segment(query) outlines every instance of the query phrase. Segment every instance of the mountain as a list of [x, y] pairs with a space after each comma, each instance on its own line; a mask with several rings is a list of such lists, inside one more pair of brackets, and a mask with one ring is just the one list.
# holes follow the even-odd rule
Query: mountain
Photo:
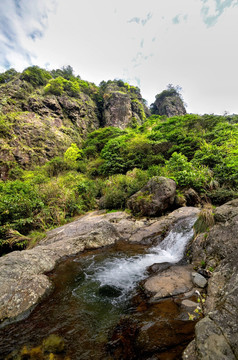
[[28, 169], [35, 165], [41, 165], [56, 156], [62, 155], [71, 144], [76, 143], [79, 147], [88, 134], [102, 126], [116, 126], [122, 129], [133, 124], [142, 124], [149, 112], [138, 88], [125, 83], [121, 80], [104, 82], [99, 87], [94, 84], [82, 80], [74, 75], [71, 67], [55, 70], [51, 72], [32, 66], [20, 73], [13, 70], [9, 70], [0, 75], [0, 154], [1, 158], [0, 167], [0, 179], [7, 179], [10, 170], [14, 167], [19, 166], [24, 169]]

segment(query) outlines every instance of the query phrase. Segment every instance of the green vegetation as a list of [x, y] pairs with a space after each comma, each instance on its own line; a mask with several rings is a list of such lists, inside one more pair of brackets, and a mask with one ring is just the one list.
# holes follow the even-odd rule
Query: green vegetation
[[8, 70], [3, 73], [0, 74], [0, 84], [8, 83], [10, 81], [18, 74], [16, 70], [12, 68]]
[[[11, 69], [0, 75], [0, 91], [4, 94], [0, 101], [1, 172], [0, 189], [0, 254], [5, 253], [14, 249], [32, 246], [46, 230], [60, 225], [86, 212], [98, 208], [113, 209], [125, 209], [128, 198], [142, 188], [152, 176], [165, 176], [175, 180], [181, 202], [185, 203], [184, 191], [192, 187], [199, 195], [217, 205], [238, 197], [238, 115], [225, 116], [205, 115], [201, 116], [192, 114], [168, 118], [154, 114], [147, 119], [139, 89], [120, 80], [102, 82], [99, 87], [74, 75], [72, 67], [49, 71], [33, 66], [26, 69], [20, 74]], [[110, 127], [95, 129], [89, 122], [88, 114], [85, 109], [90, 105], [89, 113], [95, 110], [94, 115], [102, 123], [102, 114], [106, 99], [110, 96], [110, 90], [129, 94], [133, 111], [144, 121], [140, 127], [135, 117], [131, 119], [131, 125], [125, 129]], [[208, 210], [204, 210], [197, 224], [197, 232], [206, 231], [212, 223]], [[167, 94], [179, 96], [179, 89], [171, 87], [158, 95], [162, 98]], [[79, 118], [87, 128], [78, 126]], [[55, 111], [56, 116], [49, 115], [48, 111]], [[83, 109], [80, 118], [74, 116]], [[20, 81], [21, 90], [14, 84]], [[39, 122], [45, 116], [43, 125]], [[28, 110], [29, 104], [33, 107]]]
[[26, 81], [30, 83], [35, 87], [39, 86], [44, 85], [52, 78], [51, 74], [47, 71], [38, 67], [39, 66], [32, 66], [27, 68], [22, 72], [21, 79]]

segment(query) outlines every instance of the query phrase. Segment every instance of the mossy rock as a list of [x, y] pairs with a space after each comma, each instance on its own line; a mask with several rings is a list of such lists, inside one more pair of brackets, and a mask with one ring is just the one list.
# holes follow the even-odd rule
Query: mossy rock
[[54, 334], [52, 334], [44, 340], [42, 345], [45, 352], [52, 353], [60, 353], [64, 351], [65, 347], [65, 343], [62, 337], [59, 336]]
[[147, 184], [138, 192], [131, 196], [127, 202], [127, 207], [131, 210], [133, 214], [139, 214], [145, 216], [160, 216], [166, 211], [173, 206], [176, 192], [176, 184], [174, 180], [159, 176], [155, 176], [149, 180]]

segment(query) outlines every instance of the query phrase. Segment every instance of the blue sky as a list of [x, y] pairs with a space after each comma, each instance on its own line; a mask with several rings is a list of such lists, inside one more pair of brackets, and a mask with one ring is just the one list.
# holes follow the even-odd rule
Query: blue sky
[[0, 0], [0, 72], [12, 66], [20, 71], [32, 64], [50, 69], [57, 68], [70, 64], [82, 78], [99, 84], [103, 80], [120, 78], [140, 87], [144, 98], [150, 103], [154, 101], [155, 95], [165, 89], [168, 84], [180, 85], [183, 90], [182, 95], [188, 106], [186, 111], [196, 113], [238, 113], [238, 6], [238, 0], [149, 0], [141, 2], [134, 0], [21, 0]]

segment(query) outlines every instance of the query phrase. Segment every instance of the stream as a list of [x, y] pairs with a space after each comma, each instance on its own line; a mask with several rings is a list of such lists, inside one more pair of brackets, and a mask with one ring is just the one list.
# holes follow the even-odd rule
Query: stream
[[[191, 216], [177, 223], [164, 240], [157, 245], [149, 248], [145, 246], [121, 242], [109, 247], [85, 252], [73, 258], [68, 258], [60, 263], [57, 267], [49, 276], [54, 285], [54, 292], [34, 309], [31, 315], [23, 321], [9, 325], [0, 331], [0, 359], [6, 359], [7, 355], [20, 349], [25, 345], [29, 347], [38, 346], [49, 334], [56, 334], [63, 337], [66, 345], [66, 353], [69, 359], [73, 360], [78, 359], [113, 359], [107, 352], [105, 345], [108, 341], [108, 337], [110, 333], [124, 315], [132, 314], [134, 310], [130, 300], [136, 293], [136, 288], [140, 281], [148, 277], [148, 267], [156, 263], [168, 262], [174, 264], [181, 260], [187, 243], [193, 235], [192, 227], [196, 219]], [[22, 359], [13, 356], [8, 359]]]

